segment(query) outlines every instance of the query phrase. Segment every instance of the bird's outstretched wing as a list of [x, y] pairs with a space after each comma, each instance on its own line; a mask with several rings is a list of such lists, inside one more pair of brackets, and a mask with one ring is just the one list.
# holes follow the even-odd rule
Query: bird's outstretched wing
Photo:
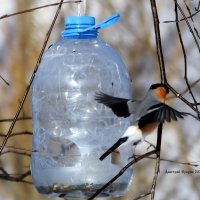
[[129, 101], [133, 101], [133, 100], [121, 98], [111, 96], [106, 94], [102, 92], [98, 92], [100, 93], [96, 93], [95, 98], [96, 101], [103, 104], [108, 107], [111, 108], [114, 113], [119, 117], [126, 117], [130, 116], [130, 114], [127, 102]]
[[183, 112], [178, 111], [175, 109], [163, 103], [159, 103], [149, 108], [147, 114], [140, 118], [139, 122], [138, 123], [139, 127], [143, 127], [148, 124], [153, 123], [164, 123], [165, 121], [170, 122], [172, 120], [178, 121], [178, 118], [183, 119], [187, 114]]

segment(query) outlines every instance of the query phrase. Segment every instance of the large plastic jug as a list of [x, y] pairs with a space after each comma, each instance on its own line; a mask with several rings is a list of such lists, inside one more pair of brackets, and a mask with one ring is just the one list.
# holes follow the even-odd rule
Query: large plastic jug
[[[118, 20], [119, 15], [115, 15], [98, 24], [95, 24], [95, 18], [88, 16], [75, 16], [66, 18], [65, 23], [65, 29], [62, 33], [62, 38], [49, 48], [43, 57], [34, 81], [32, 91], [33, 140], [32, 145], [33, 150], [31, 168], [33, 181], [37, 189], [40, 193], [53, 195], [69, 198], [67, 197], [82, 199], [90, 196], [98, 189], [118, 173], [121, 168], [128, 162], [128, 158], [132, 156], [132, 149], [131, 145], [123, 149], [117, 159], [113, 159], [111, 155], [102, 162], [99, 158], [124, 132], [131, 122], [131, 118], [119, 118], [114, 115], [110, 109], [95, 101], [95, 93], [102, 91], [108, 94], [120, 97], [131, 98], [131, 82], [127, 71], [121, 59], [112, 47], [103, 41], [98, 36], [98, 30], [106, 27]], [[98, 196], [120, 196], [126, 191], [132, 178], [133, 169], [128, 169], [125, 173], [103, 192]]]

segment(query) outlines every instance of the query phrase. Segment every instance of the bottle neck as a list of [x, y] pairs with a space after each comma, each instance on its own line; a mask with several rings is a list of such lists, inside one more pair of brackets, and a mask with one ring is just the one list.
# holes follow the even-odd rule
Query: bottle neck
[[67, 32], [63, 31], [62, 33], [62, 37], [68, 39], [92, 39], [97, 38], [98, 34], [98, 32], [96, 30], [92, 31], [92, 30], [84, 32], [79, 32], [81, 33], [77, 32], [73, 32], [73, 29], [71, 33], [69, 30]]
[[121, 16], [117, 13], [107, 18], [101, 22], [97, 24], [95, 24], [95, 18], [91, 16], [75, 16], [67, 17], [65, 20], [65, 29], [62, 33], [62, 37], [67, 38], [69, 38], [74, 39], [72, 38], [79, 39], [86, 39], [97, 38], [98, 34], [98, 30], [105, 28], [112, 25], [118, 21], [120, 17]]
[[65, 29], [62, 33], [62, 37], [69, 39], [87, 39], [96, 38], [98, 34], [98, 31], [95, 27], [94, 29], [95, 22], [95, 18], [90, 16], [72, 16], [65, 19]]

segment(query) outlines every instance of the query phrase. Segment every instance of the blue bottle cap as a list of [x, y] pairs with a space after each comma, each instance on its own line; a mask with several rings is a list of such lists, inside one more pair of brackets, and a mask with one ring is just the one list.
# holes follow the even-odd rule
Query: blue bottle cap
[[62, 36], [68, 38], [86, 38], [97, 37], [98, 32], [94, 29], [92, 29], [87, 31], [81, 32], [84, 30], [89, 28], [90, 27], [95, 25], [95, 18], [90, 16], [70, 16], [65, 19], [65, 29], [62, 33]]
[[66, 18], [65, 21], [65, 29], [62, 33], [62, 36], [65, 38], [93, 38], [97, 37], [99, 28], [100, 29], [105, 28], [114, 24], [119, 20], [120, 16], [118, 13], [107, 18], [101, 22], [97, 24], [95, 24], [95, 18], [91, 16], [71, 16]]

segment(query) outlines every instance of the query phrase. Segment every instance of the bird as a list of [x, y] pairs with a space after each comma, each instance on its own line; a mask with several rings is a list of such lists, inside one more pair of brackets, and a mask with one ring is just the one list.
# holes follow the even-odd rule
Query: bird
[[183, 119], [186, 114], [175, 109], [165, 104], [166, 97], [169, 92], [168, 86], [163, 83], [156, 83], [151, 85], [148, 91], [145, 96], [142, 100], [127, 99], [116, 97], [100, 92], [96, 93], [95, 100], [99, 103], [103, 104], [111, 109], [112, 109], [113, 113], [119, 117], [128, 117], [133, 114], [133, 122], [127, 129], [122, 136], [122, 137], [117, 140], [99, 159], [102, 161], [111, 153], [121, 146], [126, 145], [132, 143], [133, 146], [135, 146], [142, 142], [147, 135], [151, 133], [157, 128], [160, 123], [164, 123], [165, 121], [170, 122], [172, 120], [176, 121], [179, 119]]

